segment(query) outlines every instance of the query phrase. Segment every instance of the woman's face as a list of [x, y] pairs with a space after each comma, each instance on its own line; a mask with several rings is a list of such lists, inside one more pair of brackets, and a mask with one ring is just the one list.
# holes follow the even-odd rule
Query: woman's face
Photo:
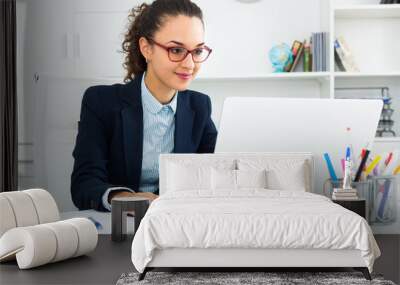
[[[200, 69], [201, 63], [195, 63], [191, 54], [188, 54], [184, 60], [180, 62], [174, 62], [169, 59], [167, 50], [155, 44], [150, 42], [145, 56], [148, 60], [148, 71], [152, 72], [165, 86], [175, 90], [186, 90]], [[153, 39], [156, 42], [167, 47], [182, 47], [188, 50], [192, 50], [196, 48], [204, 46], [204, 28], [200, 19], [196, 17], [191, 17], [181, 15], [174, 17], [167, 17], [161, 28], [154, 34]]]

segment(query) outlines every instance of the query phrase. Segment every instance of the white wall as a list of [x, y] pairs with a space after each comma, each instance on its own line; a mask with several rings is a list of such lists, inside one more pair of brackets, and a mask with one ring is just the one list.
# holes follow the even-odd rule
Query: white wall
[[[21, 160], [29, 160], [20, 166], [20, 188], [45, 187], [55, 196], [61, 211], [74, 210], [70, 196], [70, 176], [73, 162], [72, 155], [76, 133], [76, 122], [79, 117], [81, 98], [85, 89], [92, 84], [108, 84], [122, 81], [123, 77], [121, 45], [128, 9], [143, 1], [133, 0], [17, 0], [18, 30], [18, 89]], [[272, 45], [282, 42], [290, 43], [295, 39], [302, 40], [309, 37], [312, 32], [325, 31], [330, 27], [324, 0], [291, 0], [271, 1], [263, 0], [249, 5], [233, 0], [195, 0], [204, 12], [206, 27], [206, 43], [215, 50], [209, 60], [204, 64], [200, 75], [204, 77], [238, 77], [267, 74], [272, 71], [268, 58], [268, 52]], [[316, 80], [248, 80], [240, 79], [228, 81], [199, 80], [194, 82], [191, 88], [209, 94], [213, 103], [213, 118], [218, 125], [224, 99], [229, 96], [257, 96], [302, 97], [318, 98], [324, 95], [325, 90], [330, 88], [327, 84]], [[376, 1], [362, 1], [371, 3]]]

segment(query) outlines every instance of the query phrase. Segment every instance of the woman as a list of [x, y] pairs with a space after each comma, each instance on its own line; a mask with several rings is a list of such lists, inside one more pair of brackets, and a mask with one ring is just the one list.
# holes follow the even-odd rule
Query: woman
[[88, 88], [83, 97], [77, 138], [73, 156], [75, 160], [71, 181], [71, 191], [73, 203], [81, 210], [91, 208], [102, 211], [111, 209], [110, 202], [113, 197], [143, 196], [153, 200], [158, 197], [158, 159], [160, 153], [210, 153], [214, 151], [217, 133], [215, 126], [211, 118], [211, 104], [209, 96], [186, 89], [198, 72], [202, 63], [207, 59], [211, 51], [204, 43], [204, 25], [200, 8], [189, 0], [156, 0], [151, 5], [145, 4], [133, 9], [129, 17], [131, 21], [123, 43], [123, 50], [126, 55], [124, 65], [127, 71], [125, 79], [126, 84], [117, 84], [110, 86], [96, 86]]

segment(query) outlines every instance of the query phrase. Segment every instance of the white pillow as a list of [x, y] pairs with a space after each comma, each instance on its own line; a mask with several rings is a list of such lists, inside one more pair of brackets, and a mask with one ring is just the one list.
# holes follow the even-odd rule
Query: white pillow
[[223, 189], [236, 190], [243, 188], [266, 188], [267, 184], [267, 178], [265, 169], [259, 170], [239, 170], [219, 169], [211, 168], [211, 188], [214, 190], [219, 190]]
[[193, 189], [210, 189], [210, 167], [203, 166], [199, 167], [191, 165], [186, 166], [181, 164], [171, 163], [168, 166], [168, 170], [167, 187], [168, 191], [183, 191]]
[[223, 189], [236, 190], [236, 170], [211, 168], [211, 189], [214, 190]]
[[237, 188], [267, 188], [267, 171], [264, 169], [260, 170], [236, 170], [237, 182]]
[[307, 168], [304, 159], [266, 159], [259, 158], [255, 159], [238, 159], [238, 170], [259, 170], [266, 169], [267, 173], [267, 189], [279, 190], [302, 191], [306, 191], [306, 189], [310, 189], [309, 184], [310, 183], [307, 178], [308, 174]]
[[232, 159], [231, 160], [221, 159], [220, 160], [214, 159], [197, 159], [185, 157], [187, 158], [177, 159], [173, 161], [168, 161], [166, 165], [166, 171], [167, 175], [166, 180], [166, 187], [167, 191], [181, 191], [198, 189], [196, 190], [211, 190], [211, 168], [222, 169], [235, 169], [236, 161]]
[[301, 167], [296, 169], [291, 169], [284, 172], [275, 170], [271, 170], [267, 172], [268, 188], [274, 190], [279, 190], [302, 191], [306, 191], [304, 173]]

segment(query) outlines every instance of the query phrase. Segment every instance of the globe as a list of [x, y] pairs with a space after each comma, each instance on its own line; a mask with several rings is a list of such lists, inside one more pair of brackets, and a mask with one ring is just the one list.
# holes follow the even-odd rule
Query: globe
[[269, 58], [271, 62], [274, 69], [275, 69], [274, 72], [284, 72], [284, 68], [285, 66], [293, 61], [293, 55], [290, 48], [287, 44], [283, 43], [273, 46], [269, 52]]

